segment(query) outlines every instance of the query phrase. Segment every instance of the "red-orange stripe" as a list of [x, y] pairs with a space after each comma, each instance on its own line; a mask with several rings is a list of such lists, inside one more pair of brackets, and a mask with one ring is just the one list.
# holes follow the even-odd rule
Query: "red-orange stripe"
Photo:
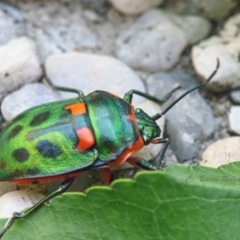
[[94, 137], [92, 132], [90, 128], [85, 127], [78, 130], [77, 129], [78, 142], [77, 147], [78, 151], [83, 152], [84, 152], [94, 145], [95, 143]]
[[86, 108], [84, 103], [79, 103], [75, 104], [69, 105], [65, 107], [66, 110], [70, 110], [72, 115], [74, 116], [84, 114], [86, 114]]

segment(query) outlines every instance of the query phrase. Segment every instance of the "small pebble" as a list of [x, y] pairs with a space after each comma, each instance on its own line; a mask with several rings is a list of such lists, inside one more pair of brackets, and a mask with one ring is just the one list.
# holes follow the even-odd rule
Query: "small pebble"
[[15, 191], [9, 192], [4, 195], [0, 197], [0, 218], [7, 218], [12, 216], [13, 212], [20, 212], [23, 210], [32, 206], [41, 200], [44, 196], [43, 194], [38, 193], [31, 191], [23, 190], [19, 190], [21, 191]]
[[118, 11], [124, 14], [131, 15], [135, 15], [143, 12], [151, 8], [155, 7], [159, 5], [164, 1], [162, 0], [147, 0], [149, 1], [143, 0], [108, 0]]
[[232, 101], [236, 103], [240, 104], [240, 90], [233, 90], [232, 92], [231, 90], [230, 96]]
[[58, 97], [57, 93], [53, 92], [50, 88], [45, 85], [41, 83], [34, 83], [32, 84], [28, 84], [24, 86], [18, 90], [6, 96], [3, 100], [1, 106], [1, 111], [5, 119], [9, 121], [10, 120], [17, 115], [22, 112], [32, 107], [46, 103], [52, 102], [56, 101], [60, 99], [60, 97]]
[[4, 45], [0, 45], [0, 62], [3, 64], [0, 64], [0, 93], [5, 93], [16, 89], [25, 84], [39, 80], [42, 74], [42, 70], [40, 67], [40, 63], [36, 53], [34, 42], [28, 38], [22, 37], [11, 41]]
[[200, 163], [200, 165], [208, 167], [218, 168], [220, 166], [234, 162], [239, 161], [240, 161], [240, 137], [231, 137], [227, 138], [221, 139], [216, 142], [212, 144], [206, 149], [202, 155], [202, 159]]
[[9, 182], [0, 182], [0, 197], [6, 193], [12, 191], [17, 190], [17, 189], [16, 185], [8, 183]]
[[204, 82], [216, 68], [217, 57], [220, 61], [220, 66], [216, 74], [206, 87], [210, 89], [215, 92], [221, 92], [240, 87], [240, 83], [239, 79], [240, 73], [239, 52], [240, 37], [240, 29], [237, 27], [240, 23], [240, 13], [231, 18], [226, 22], [222, 31], [220, 31], [219, 36], [212, 36], [208, 39], [193, 47], [192, 52], [192, 61], [195, 69], [197, 73], [202, 79]]
[[240, 135], [240, 106], [232, 106], [230, 110], [230, 112], [228, 116], [229, 120], [229, 126], [231, 131], [235, 133]]

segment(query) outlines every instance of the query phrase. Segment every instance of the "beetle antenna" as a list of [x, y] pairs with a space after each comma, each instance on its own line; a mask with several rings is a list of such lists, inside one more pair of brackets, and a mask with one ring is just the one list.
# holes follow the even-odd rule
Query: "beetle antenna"
[[217, 63], [216, 68], [208, 78], [203, 84], [200, 84], [196, 86], [191, 87], [174, 101], [162, 112], [161, 113], [157, 113], [157, 114], [151, 117], [152, 119], [156, 121], [156, 120], [160, 118], [178, 102], [187, 95], [193, 91], [200, 88], [205, 86], [215, 75], [217, 72], [219, 68], [220, 64], [219, 58], [217, 58]]

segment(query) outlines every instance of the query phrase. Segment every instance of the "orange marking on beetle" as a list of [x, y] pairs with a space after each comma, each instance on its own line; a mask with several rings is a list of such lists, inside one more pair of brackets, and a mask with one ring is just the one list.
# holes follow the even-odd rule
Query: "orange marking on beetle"
[[120, 97], [114, 93], [111, 92], [110, 94], [115, 97], [119, 99], [122, 98]]
[[78, 130], [77, 129], [78, 142], [77, 146], [77, 150], [81, 152], [85, 152], [87, 150], [95, 144], [95, 140], [92, 132], [90, 128], [85, 127]]
[[135, 116], [135, 115], [136, 114], [132, 113], [126, 116], [127, 118], [127, 119], [131, 120], [134, 124], [136, 126], [138, 126], [137, 123]]
[[158, 139], [154, 139], [150, 142], [153, 144], [158, 144], [158, 142], [159, 144]]
[[70, 110], [72, 115], [74, 116], [79, 115], [86, 114], [86, 107], [84, 103], [79, 103], [75, 104], [69, 105], [65, 107], [65, 110]]
[[31, 179], [23, 179], [11, 181], [8, 181], [12, 184], [15, 184], [19, 186], [27, 185], [37, 183], [39, 184], [51, 182], [61, 180], [68, 180], [68, 179], [77, 177], [82, 171], [77, 171], [79, 172], [70, 173], [56, 176], [50, 177], [33, 178]]
[[110, 167], [113, 167], [118, 166], [122, 164], [134, 153], [140, 150], [144, 145], [144, 143], [141, 137], [139, 137], [139, 138], [135, 143], [135, 144], [130, 147], [123, 152], [119, 158], [115, 161], [109, 164]]

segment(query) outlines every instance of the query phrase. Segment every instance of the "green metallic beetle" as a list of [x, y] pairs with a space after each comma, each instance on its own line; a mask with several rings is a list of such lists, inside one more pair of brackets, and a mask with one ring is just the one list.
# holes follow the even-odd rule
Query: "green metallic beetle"
[[[211, 80], [216, 73], [219, 67], [219, 60], [216, 69], [207, 80], [205, 83], [192, 87], [179, 97], [162, 112], [150, 117], [143, 110], [136, 108], [135, 110], [131, 103], [133, 94], [139, 95], [158, 103], [162, 103], [168, 99], [177, 88], [172, 91], [161, 100], [144, 93], [134, 90], [127, 92], [123, 99], [104, 91], [96, 91], [86, 96], [79, 90], [58, 86], [54, 86], [50, 80], [47, 80], [51, 87], [58, 90], [78, 93], [78, 97], [72, 99], [46, 104], [32, 108], [22, 113], [16, 117], [3, 128], [0, 134], [0, 181], [7, 181], [19, 185], [49, 182], [62, 179], [63, 181], [62, 185], [54, 192], [29, 209], [21, 213], [14, 213], [12, 218], [8, 222], [0, 235], [1, 237], [11, 225], [16, 218], [22, 218], [47, 201], [57, 195], [65, 191], [72, 183], [75, 177], [84, 171], [97, 168], [103, 171], [105, 181], [110, 182], [112, 178], [110, 167], [118, 166], [126, 161], [135, 166], [143, 169], [152, 170], [159, 170], [163, 158], [169, 142], [168, 138], [160, 138], [160, 128], [155, 122], [181, 99], [194, 90], [204, 86]], [[158, 157], [156, 166], [141, 158], [131, 157], [131, 155], [150, 143], [155, 144], [164, 143], [164, 147]]]

